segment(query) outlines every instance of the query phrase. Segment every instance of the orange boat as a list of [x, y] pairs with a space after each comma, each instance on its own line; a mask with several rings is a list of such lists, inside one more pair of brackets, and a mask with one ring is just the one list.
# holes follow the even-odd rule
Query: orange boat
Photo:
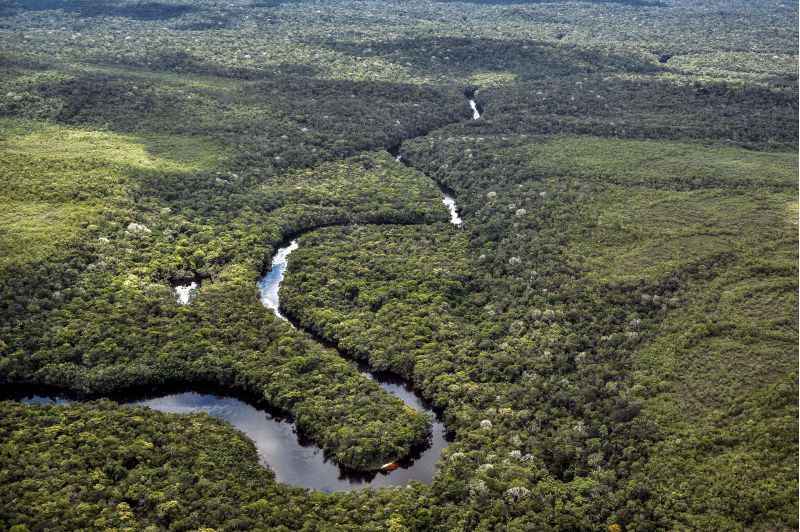
[[392, 471], [400, 467], [398, 463], [396, 462], [390, 462], [380, 467], [381, 471]]

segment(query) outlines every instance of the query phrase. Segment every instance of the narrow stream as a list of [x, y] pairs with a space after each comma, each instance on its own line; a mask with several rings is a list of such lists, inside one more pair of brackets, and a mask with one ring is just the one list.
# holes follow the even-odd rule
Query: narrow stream
[[471, 109], [473, 113], [473, 120], [478, 120], [481, 116], [480, 112], [474, 99], [469, 99], [469, 104]]
[[469, 106], [472, 112], [472, 119], [477, 120], [481, 117], [482, 109], [475, 100], [475, 97], [479, 89], [475, 86], [469, 85], [464, 88], [464, 96], [468, 99]]
[[283, 247], [278, 250], [273, 258], [270, 271], [258, 281], [258, 286], [260, 293], [260, 299], [263, 305], [274, 312], [277, 317], [284, 321], [288, 321], [284, 315], [279, 311], [279, 290], [280, 284], [283, 280], [288, 264], [288, 256], [299, 247], [296, 240], [292, 240], [288, 246]]
[[455, 200], [450, 194], [444, 193], [443, 202], [448, 209], [450, 213], [450, 223], [459, 227], [463, 224], [463, 220], [461, 218], [458, 213], [457, 206]]
[[[463, 226], [463, 220], [459, 215], [457, 205], [454, 197], [446, 188], [441, 185], [439, 185], [441, 191], [443, 195], [442, 202], [447, 208], [450, 214], [450, 223], [458, 227]], [[402, 156], [400, 152], [401, 144], [397, 144], [387, 148], [388, 153], [394, 157], [396, 161], [410, 167], [407, 161]], [[476, 119], [480, 117], [473, 100], [469, 100], [471, 105], [475, 109]]]

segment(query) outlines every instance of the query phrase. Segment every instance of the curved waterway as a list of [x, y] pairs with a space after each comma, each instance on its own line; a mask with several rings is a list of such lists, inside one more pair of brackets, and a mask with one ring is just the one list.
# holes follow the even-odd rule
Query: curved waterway
[[[372, 372], [362, 364], [358, 366], [362, 374], [415, 410], [430, 415], [432, 422], [431, 438], [425, 448], [414, 450], [410, 456], [397, 460], [398, 467], [392, 471], [354, 472], [342, 469], [327, 458], [319, 447], [299, 437], [290, 420], [274, 415], [236, 398], [216, 394], [193, 391], [155, 395], [145, 398], [127, 398], [120, 401], [123, 405], [142, 406], [162, 412], [176, 414], [205, 413], [229, 423], [252, 440], [257, 450], [260, 463], [273, 471], [278, 482], [326, 492], [345, 491], [359, 488], [404, 485], [411, 481], [431, 482], [437, 470], [436, 464], [443, 450], [448, 444], [445, 427], [434, 410], [404, 380], [390, 373]], [[295, 239], [289, 245], [279, 248], [272, 261], [270, 271], [258, 281], [261, 303], [279, 318], [292, 324], [280, 311], [279, 290], [287, 269], [289, 255], [300, 246]], [[68, 404], [75, 401], [60, 395], [18, 395], [15, 398], [27, 404]], [[461, 225], [453, 198], [445, 193], [444, 203], [450, 208], [452, 224]], [[188, 302], [196, 287], [190, 285], [176, 289], [181, 303]]]
[[[162, 412], [176, 414], [205, 413], [229, 423], [253, 441], [257, 450], [260, 463], [273, 471], [278, 482], [326, 492], [354, 490], [360, 488], [404, 485], [411, 481], [430, 483], [437, 470], [436, 464], [443, 450], [448, 445], [444, 424], [433, 410], [405, 381], [390, 373], [372, 372], [362, 364], [357, 368], [368, 378], [415, 410], [431, 415], [432, 421], [431, 437], [424, 449], [415, 449], [410, 456], [398, 460], [398, 468], [391, 471], [355, 472], [342, 469], [324, 456], [324, 452], [314, 444], [299, 437], [291, 421], [267, 412], [237, 398], [210, 393], [191, 391], [122, 399], [122, 405], [143, 406]], [[288, 318], [279, 311], [279, 289], [287, 268], [289, 255], [298, 248], [297, 240], [292, 240], [289, 245], [279, 248], [273, 259], [270, 271], [258, 281], [261, 303], [279, 318], [288, 322]], [[64, 396], [50, 395], [17, 395], [13, 397], [27, 404], [68, 404], [75, 401]]]
[[[417, 450], [410, 456], [397, 462], [399, 467], [393, 470], [369, 474], [344, 472], [330, 462], [325, 461], [318, 449], [304, 456], [315, 466], [309, 468], [312, 474], [306, 478], [305, 469], [293, 468], [291, 475], [294, 481], [284, 480], [269, 457], [265, 460], [276, 473], [276, 477], [281, 481], [327, 491], [336, 490], [345, 490], [366, 485], [373, 487], [405, 484], [413, 480], [430, 483], [436, 471], [436, 463], [442, 451], [447, 444], [444, 425], [427, 403], [412, 390], [410, 386], [397, 376], [382, 372], [371, 372], [365, 365], [358, 365], [359, 369], [364, 376], [374, 381], [385, 391], [401, 399], [405, 404], [419, 412], [430, 414], [433, 421], [431, 440], [426, 448]], [[279, 290], [287, 269], [289, 255], [300, 246], [295, 239], [289, 245], [279, 248], [273, 258], [270, 271], [258, 281], [261, 303], [279, 318], [290, 323], [286, 316], [280, 312], [279, 297]], [[296, 473], [302, 472], [302, 478], [298, 479]], [[308, 481], [315, 485], [309, 487]]]
[[[174, 414], [204, 413], [227, 422], [250, 438], [256, 446], [260, 463], [273, 471], [277, 481], [296, 486], [328, 492], [343, 491], [368, 487], [403, 485], [413, 480], [429, 483], [436, 471], [436, 462], [442, 450], [447, 444], [443, 424], [438, 421], [434, 422], [431, 444], [428, 448], [400, 462], [400, 467], [392, 472], [376, 472], [370, 473], [342, 471], [336, 464], [325, 458], [323, 451], [313, 444], [298, 437], [291, 422], [266, 412], [236, 398], [207, 393], [189, 391], [145, 398], [129, 399], [120, 401], [125, 406], [143, 406], [162, 412]], [[395, 394], [417, 410], [429, 411], [428, 407], [409, 389], [401, 383], [388, 380], [378, 380], [382, 388]], [[25, 404], [37, 405], [52, 404], [69, 404], [75, 401], [64, 396], [27, 394], [13, 396]]]
[[[357, 366], [364, 376], [375, 382], [385, 391], [397, 397], [414, 410], [430, 415], [433, 421], [431, 437], [427, 446], [398, 461], [395, 470], [366, 473], [343, 470], [326, 458], [320, 448], [298, 436], [291, 421], [274, 415], [236, 398], [210, 393], [189, 391], [122, 400], [123, 405], [147, 407], [157, 411], [174, 414], [204, 413], [227, 422], [251, 439], [257, 450], [260, 463], [273, 471], [278, 482], [326, 492], [345, 491], [359, 488], [404, 485], [411, 481], [430, 483], [437, 470], [436, 463], [448, 443], [444, 424], [430, 406], [402, 379], [392, 374], [372, 372], [362, 364]], [[297, 241], [292, 239], [289, 245], [279, 248], [272, 261], [270, 270], [258, 282], [261, 303], [278, 317], [295, 327], [280, 311], [279, 289], [288, 266], [288, 256], [299, 247]], [[16, 394], [13, 398], [32, 405], [55, 404], [68, 404], [74, 401], [63, 396], [55, 395]], [[173, 286], [178, 304], [189, 304], [196, 294], [198, 283], [192, 282], [187, 285]], [[453, 197], [443, 190], [443, 202], [450, 212], [450, 222], [458, 227], [463, 224]], [[475, 90], [466, 93], [475, 121], [482, 115], [473, 97]], [[398, 162], [403, 162], [398, 146], [389, 150]]]

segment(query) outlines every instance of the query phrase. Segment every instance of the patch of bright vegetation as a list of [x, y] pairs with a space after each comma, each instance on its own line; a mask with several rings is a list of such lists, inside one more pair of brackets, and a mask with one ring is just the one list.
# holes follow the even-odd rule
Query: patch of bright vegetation
[[[660, 524], [674, 523], [688, 528], [747, 529], [782, 526], [787, 516], [797, 512], [797, 443], [798, 420], [797, 393], [797, 224], [784, 218], [761, 227], [769, 232], [757, 240], [751, 239], [732, 267], [710, 272], [685, 288], [686, 304], [669, 315], [650, 344], [643, 347], [634, 359], [638, 393], [645, 397], [643, 413], [656, 422], [664, 437], [650, 450], [649, 460], [636, 466], [629, 488], [642, 498], [641, 509], [660, 517]], [[675, 470], [680, 470], [678, 491], [674, 487]]]
[[2, 126], [0, 181], [5, 194], [0, 202], [3, 220], [2, 243], [4, 251], [0, 266], [45, 260], [76, 240], [85, 229], [96, 224], [103, 213], [118, 207], [128, 190], [134, 186], [136, 174], [143, 171], [189, 172], [205, 166], [214, 167], [217, 157], [210, 145], [197, 139], [167, 138], [155, 136], [146, 139], [103, 132], [49, 125], [36, 122], [23, 122], [4, 120]]
[[656, 282], [667, 278], [671, 273], [691, 265], [707, 264], [727, 254], [741, 252], [746, 253], [765, 239], [773, 238], [772, 231], [786, 222], [786, 206], [790, 199], [787, 195], [759, 193], [748, 194], [711, 190], [684, 192], [658, 191], [628, 187], [612, 187], [607, 191], [592, 198], [594, 221], [588, 224], [582, 237], [571, 246], [568, 254], [579, 259], [590, 277], [608, 282], [635, 285], [642, 282]]
[[796, 184], [797, 153], [791, 152], [762, 152], [717, 145], [705, 146], [680, 142], [625, 140], [581, 136], [571, 137], [544, 138], [524, 142], [515, 156], [525, 162], [531, 177], [570, 176], [591, 179], [628, 186], [664, 187], [673, 189], [758, 187], [762, 189], [793, 189]]

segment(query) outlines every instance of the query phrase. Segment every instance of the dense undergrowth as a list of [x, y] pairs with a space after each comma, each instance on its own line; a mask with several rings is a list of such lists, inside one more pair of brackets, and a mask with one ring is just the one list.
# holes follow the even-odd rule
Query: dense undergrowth
[[[406, 454], [428, 436], [429, 422], [363, 376], [347, 357], [400, 374], [439, 409], [455, 439], [445, 451], [433, 484], [335, 494], [315, 493], [276, 483], [245, 438], [208, 416], [176, 416], [95, 401], [65, 406], [28, 406], [0, 401], [0, 529], [516, 530], [789, 529], [797, 528], [797, 55], [796, 6], [767, 2], [404, 2], [402, 7], [384, 2], [97, 2], [16, 0], [0, 6], [0, 385], [44, 386], [93, 397], [175, 385], [212, 385], [290, 415], [302, 432], [345, 468], [371, 469]], [[296, 331], [259, 305], [255, 283], [278, 246], [293, 236], [299, 239], [281, 295], [284, 311], [302, 327]], [[450, 226], [437, 183], [455, 195], [465, 227]], [[177, 305], [171, 285], [194, 280], [202, 284], [190, 306]], [[473, 121], [464, 94], [475, 95], [483, 116]], [[403, 164], [384, 150], [398, 148]]]
[[[284, 306], [299, 322], [358, 357], [409, 376], [424, 393], [451, 414], [447, 425], [462, 437], [447, 451], [470, 464], [464, 470], [448, 464], [441, 483], [451, 487], [461, 482], [472, 496], [502, 497], [494, 478], [519, 479], [520, 469], [497, 456], [516, 456], [524, 461], [526, 487], [543, 489], [542, 476], [554, 483], [583, 481], [584, 488], [595, 494], [618, 494], [628, 498], [614, 519], [639, 528], [666, 527], [675, 518], [692, 527], [733, 526], [732, 507], [715, 507], [698, 516], [692, 504], [674, 518], [664, 512], [687, 501], [646, 476], [668, 460], [678, 468], [669, 433], [677, 430], [663, 408], [681, 417], [678, 375], [693, 375], [704, 396], [694, 406], [701, 416], [759, 416], [764, 409], [757, 400], [744, 406], [737, 400], [756, 393], [750, 378], [774, 390], [785, 402], [774, 404], [769, 430], [785, 444], [763, 447], [743, 442], [731, 449], [737, 458], [762, 464], [754, 478], [733, 467], [717, 471], [713, 489], [749, 494], [773, 520], [791, 500], [762, 497], [763, 483], [792, 483], [796, 406], [790, 398], [797, 385], [785, 380], [795, 365], [793, 309], [798, 304], [790, 289], [796, 256], [791, 193], [755, 192], [732, 179], [730, 188], [717, 188], [713, 175], [748, 154], [741, 150], [722, 151], [690, 185], [650, 167], [627, 171], [610, 184], [601, 176], [582, 179], [583, 168], [567, 155], [563, 167], [548, 161], [535, 173], [543, 158], [530, 156], [528, 149], [548, 150], [550, 146], [515, 146], [509, 154], [492, 144], [476, 146], [444, 142], [443, 158], [426, 168], [457, 192], [468, 223], [468, 234], [446, 226], [344, 229], [327, 229], [302, 238], [285, 291]], [[709, 311], [697, 297], [707, 285], [726, 295], [728, 283], [736, 287], [759, 262], [765, 267], [760, 288], [739, 286], [751, 305], [758, 296], [778, 317], [768, 322], [747, 324], [733, 309]], [[719, 448], [683, 442], [685, 485], [706, 486], [705, 460], [716, 460]], [[699, 366], [675, 374], [642, 367], [642, 363], [675, 364], [663, 348], [687, 334], [694, 338], [678, 352], [697, 352]], [[619, 141], [637, 147], [665, 169], [685, 161], [684, 147]], [[512, 152], [530, 165], [525, 174], [507, 175], [507, 182], [487, 173], [481, 159], [513, 161]], [[788, 154], [771, 154], [762, 162], [774, 165], [779, 185], [786, 187], [793, 171]], [[439, 142], [427, 139], [408, 144], [404, 156], [419, 165]], [[743, 429], [729, 419], [716, 421], [717, 440], [733, 443]], [[477, 508], [474, 516], [486, 525], [502, 517]], [[755, 343], [735, 366], [730, 356], [746, 346], [744, 337]], [[727, 393], [731, 414], [721, 413], [716, 394]], [[686, 312], [719, 317], [693, 324]], [[555, 143], [562, 149], [587, 138], [563, 139]], [[643, 186], [654, 172], [658, 177], [653, 188]], [[566, 527], [587, 526], [576, 520], [561, 522]], [[720, 383], [718, 390], [708, 386], [707, 379]]]

